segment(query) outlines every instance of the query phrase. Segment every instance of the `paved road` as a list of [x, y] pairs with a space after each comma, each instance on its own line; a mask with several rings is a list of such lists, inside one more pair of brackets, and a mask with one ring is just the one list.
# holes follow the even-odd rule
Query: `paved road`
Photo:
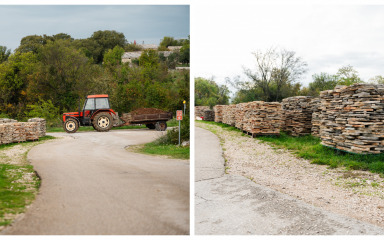
[[106, 133], [96, 132], [80, 132], [70, 135], [72, 137], [40, 145], [34, 148], [29, 152], [28, 157], [42, 179], [42, 185], [35, 201], [28, 210], [24, 217], [5, 230], [2, 234], [85, 234], [89, 235], [100, 234], [116, 235], [141, 234], [147, 235], [178, 234], [189, 234], [189, 160], [178, 160], [139, 154], [124, 150], [126, 146], [149, 142], [158, 137], [160, 133], [152, 130], [141, 129], [139, 130], [114, 130]]
[[[281, 193], [255, 183], [244, 177], [224, 174], [224, 168], [216, 167], [224, 162], [223, 157], [217, 154], [221, 149], [218, 139], [212, 132], [196, 127], [195, 132], [196, 161], [195, 206], [195, 234], [200, 235], [244, 235], [248, 234], [267, 235], [334, 235], [384, 234], [384, 230], [373, 225], [328, 212]], [[206, 173], [212, 172], [211, 177]], [[209, 170], [207, 166], [213, 166]]]

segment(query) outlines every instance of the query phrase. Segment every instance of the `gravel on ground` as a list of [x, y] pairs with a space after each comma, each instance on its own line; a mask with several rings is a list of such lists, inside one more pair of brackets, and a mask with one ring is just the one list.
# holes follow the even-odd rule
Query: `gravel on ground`
[[380, 175], [366, 171], [348, 170], [344, 168], [338, 168], [332, 169], [327, 166], [321, 165], [311, 164], [309, 160], [298, 158], [288, 151], [274, 147], [236, 131], [225, 130], [218, 126], [203, 123], [197, 121], [196, 126], [212, 131], [220, 138], [226, 162], [226, 173], [233, 175], [242, 175], [261, 185], [271, 188], [301, 200], [312, 205], [323, 208], [329, 211], [384, 227], [384, 180]]

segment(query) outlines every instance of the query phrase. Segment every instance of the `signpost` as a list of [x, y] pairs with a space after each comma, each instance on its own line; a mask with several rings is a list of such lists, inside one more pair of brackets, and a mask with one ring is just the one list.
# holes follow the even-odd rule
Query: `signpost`
[[185, 100], [183, 101], [184, 107], [184, 115], [185, 115], [186, 101]]
[[183, 111], [181, 110], [177, 110], [176, 113], [176, 120], [179, 121], [179, 147], [181, 143], [180, 142], [180, 131], [181, 133], [180, 128], [180, 123], [183, 118]]

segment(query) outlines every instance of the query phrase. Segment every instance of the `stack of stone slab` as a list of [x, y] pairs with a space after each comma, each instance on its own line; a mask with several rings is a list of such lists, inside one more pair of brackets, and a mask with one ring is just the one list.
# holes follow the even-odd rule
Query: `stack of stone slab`
[[31, 141], [38, 140], [39, 138], [39, 126], [38, 122], [27, 122], [23, 123], [24, 127], [25, 135], [27, 141]]
[[0, 118], [0, 124], [4, 123], [8, 123], [17, 122], [17, 120], [5, 118]]
[[203, 120], [208, 121], [214, 121], [215, 116], [214, 111], [210, 109], [205, 109], [207, 110], [204, 110], [203, 116]]
[[245, 110], [242, 123], [242, 130], [253, 136], [266, 135], [279, 135], [283, 122], [283, 115], [281, 103], [275, 102], [271, 102], [255, 101], [247, 104], [244, 108]]
[[36, 122], [37, 124], [37, 128], [39, 138], [40, 137], [44, 137], [46, 134], [46, 120], [42, 118], [31, 118], [33, 119], [29, 119], [28, 122]]
[[221, 123], [223, 120], [223, 114], [226, 109], [227, 105], [217, 105], [213, 107], [215, 117], [214, 121], [217, 122]]
[[243, 121], [245, 112], [245, 108], [247, 107], [249, 103], [240, 103], [236, 105], [235, 120], [235, 127], [239, 129], [242, 129], [243, 127]]
[[312, 122], [312, 108], [311, 101], [314, 97], [306, 96], [297, 96], [286, 98], [282, 100], [282, 107], [284, 114], [284, 118], [283, 131], [284, 131], [293, 136], [300, 136], [307, 135], [311, 134], [312, 125], [311, 120]]
[[312, 107], [312, 124], [311, 135], [314, 136], [319, 137], [320, 135], [321, 116], [321, 109], [320, 111], [321, 102], [320, 98], [313, 98], [310, 103]]
[[320, 95], [321, 99], [321, 115], [320, 136], [322, 141], [322, 145], [339, 149], [344, 151], [362, 154], [373, 154], [384, 153], [384, 84], [377, 85], [371, 84], [355, 84], [351, 86], [337, 86], [334, 90], [322, 91]]
[[14, 128], [12, 133], [11, 133], [13, 141], [14, 142], [25, 142], [27, 140], [26, 133], [26, 126], [24, 122], [14, 122], [16, 123], [12, 123]]
[[222, 121], [223, 123], [231, 126], [235, 126], [235, 122], [236, 110], [237, 109], [235, 104], [230, 104], [232, 105], [228, 105], [225, 107], [225, 111], [223, 113], [223, 117]]
[[195, 117], [200, 117], [200, 118], [204, 117], [204, 112], [205, 110], [209, 110], [211, 108], [208, 106], [195, 106]]
[[13, 123], [0, 123], [0, 144], [8, 144], [13, 142], [12, 133], [14, 132], [14, 128]]

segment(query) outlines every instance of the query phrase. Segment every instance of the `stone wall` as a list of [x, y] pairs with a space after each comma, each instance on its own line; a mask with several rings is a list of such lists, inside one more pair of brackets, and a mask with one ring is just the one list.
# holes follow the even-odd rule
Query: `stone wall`
[[38, 131], [38, 136], [41, 137], [46, 136], [46, 120], [42, 118], [31, 118], [33, 119], [29, 119], [28, 122], [35, 122], [37, 123]]
[[312, 112], [313, 110], [312, 117], [312, 124], [311, 135], [313, 136], [320, 137], [320, 133], [321, 117], [321, 109], [320, 111], [321, 102], [320, 98], [314, 98], [311, 100]]
[[321, 101], [321, 114], [320, 137], [322, 141], [322, 145], [339, 149], [344, 151], [362, 154], [373, 153], [384, 153], [384, 85], [362, 84], [353, 84], [355, 85], [337, 87], [333, 90], [324, 91], [320, 93]]
[[304, 96], [296, 96], [292, 97], [286, 98], [282, 100], [283, 118], [284, 123], [283, 126], [283, 131], [284, 131], [293, 136], [300, 136], [307, 135], [311, 134], [312, 125], [311, 120], [312, 122], [312, 108], [311, 101], [314, 97]]
[[236, 109], [236, 105], [234, 104], [230, 105], [228, 105], [224, 108], [226, 109], [223, 113], [222, 123], [223, 123], [227, 124], [231, 126], [235, 126], [235, 121]]
[[214, 121], [215, 115], [213, 110], [209, 109], [205, 110], [204, 111], [203, 118], [204, 116], [203, 120], [208, 121]]
[[217, 122], [221, 123], [223, 120], [223, 111], [226, 109], [227, 105], [217, 105], [213, 107], [215, 117], [214, 121]]
[[200, 117], [201, 119], [204, 115], [204, 110], [210, 109], [210, 107], [208, 106], [195, 106], [195, 117]]
[[17, 142], [31, 141], [38, 140], [40, 136], [45, 136], [45, 132], [46, 132], [45, 128], [46, 124], [44, 119], [31, 119], [27, 122], [19, 122], [15, 120], [9, 119], [0, 119], [0, 144], [5, 144]]

